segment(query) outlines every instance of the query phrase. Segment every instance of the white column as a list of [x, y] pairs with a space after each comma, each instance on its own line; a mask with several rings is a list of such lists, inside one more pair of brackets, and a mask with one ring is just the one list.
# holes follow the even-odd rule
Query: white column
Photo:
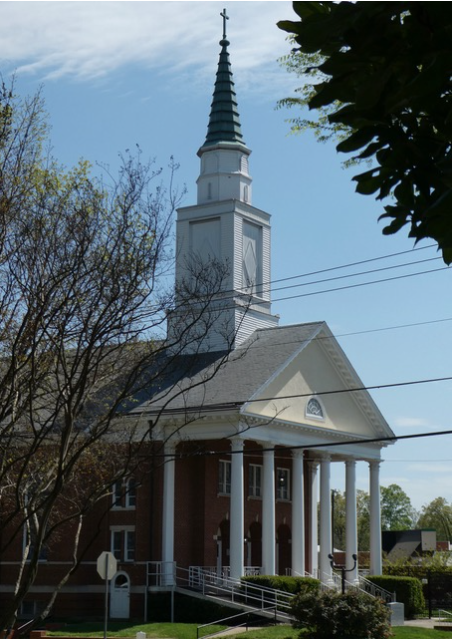
[[311, 548], [310, 552], [311, 566], [311, 572], [314, 577], [317, 577], [319, 568], [319, 552], [318, 529], [318, 461], [313, 461], [309, 463], [309, 478], [310, 500], [310, 536]]
[[164, 447], [164, 452], [165, 456], [164, 460], [163, 483], [163, 511], [162, 534], [162, 560], [165, 564], [163, 570], [164, 575], [163, 582], [166, 586], [172, 584], [174, 556], [174, 529], [175, 485], [175, 442], [167, 442]]
[[332, 534], [331, 511], [330, 469], [330, 456], [326, 455], [321, 459], [320, 466], [320, 579], [324, 582], [328, 582], [332, 581], [332, 570], [330, 560], [328, 556], [332, 553]]
[[382, 554], [381, 531], [380, 491], [379, 474], [379, 469], [380, 463], [376, 461], [369, 462], [370, 472], [370, 572], [374, 575], [382, 575]]
[[304, 504], [303, 466], [304, 458], [304, 453], [302, 449], [297, 449], [292, 452], [292, 549], [292, 573], [304, 576], [305, 570], [305, 541]]
[[[356, 464], [355, 460], [348, 460], [346, 463], [346, 556], [345, 561], [346, 565], [346, 569], [352, 569], [355, 564], [355, 561], [352, 556], [358, 554], [357, 519], [356, 494]], [[357, 584], [358, 579], [358, 566], [356, 563], [356, 568], [352, 571], [347, 572], [347, 581]]]
[[272, 444], [263, 444], [263, 487], [262, 510], [262, 555], [263, 573], [266, 575], [275, 575], [275, 564], [276, 531], [275, 510], [275, 477], [274, 452]]
[[244, 573], [244, 479], [243, 456], [244, 440], [239, 438], [235, 438], [231, 440], [232, 455], [231, 453], [231, 489], [230, 512], [230, 573], [232, 578], [240, 578]]

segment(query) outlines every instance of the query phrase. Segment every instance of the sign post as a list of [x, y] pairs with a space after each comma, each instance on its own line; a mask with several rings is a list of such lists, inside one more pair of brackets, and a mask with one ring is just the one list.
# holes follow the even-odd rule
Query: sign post
[[104, 638], [107, 638], [108, 610], [108, 582], [113, 578], [117, 571], [117, 560], [111, 552], [105, 551], [99, 555], [97, 562], [97, 571], [100, 577], [105, 580], [105, 600], [104, 623]]

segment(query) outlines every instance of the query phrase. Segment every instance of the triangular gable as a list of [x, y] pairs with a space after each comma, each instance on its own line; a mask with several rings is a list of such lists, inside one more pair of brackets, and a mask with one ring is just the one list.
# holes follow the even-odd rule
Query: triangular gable
[[[370, 395], [364, 390], [349, 393], [341, 391], [365, 387], [326, 324], [323, 324], [315, 335], [298, 347], [280, 369], [269, 379], [259, 389], [242, 409], [242, 413], [295, 424], [365, 438], [371, 438], [394, 436]], [[313, 398], [318, 401], [309, 413], [308, 402]], [[316, 405], [321, 408], [323, 418], [315, 414]]]

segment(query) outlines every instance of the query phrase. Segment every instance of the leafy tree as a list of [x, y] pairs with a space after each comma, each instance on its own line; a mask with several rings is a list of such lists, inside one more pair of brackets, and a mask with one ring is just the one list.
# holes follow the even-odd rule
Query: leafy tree
[[452, 506], [444, 497], [437, 497], [430, 503], [422, 507], [417, 524], [417, 528], [436, 529], [437, 541], [452, 541]]
[[[381, 522], [383, 530], [406, 530], [416, 527], [417, 514], [411, 503], [410, 499], [399, 485], [393, 484], [387, 487], [380, 487], [381, 499]], [[365, 491], [357, 489], [357, 513], [358, 551], [368, 551], [370, 547], [370, 495]], [[345, 550], [346, 526], [346, 495], [335, 489], [334, 494], [333, 529], [334, 533], [334, 547], [340, 550]]]
[[333, 533], [333, 548], [340, 550], [345, 550], [346, 532], [346, 505], [345, 494], [335, 489], [333, 492], [334, 501], [332, 503]]
[[369, 493], [358, 489], [357, 492], [357, 518], [358, 540], [358, 551], [370, 551], [370, 497]]
[[[171, 188], [175, 165], [171, 164], [168, 190], [161, 183], [161, 172], [141, 160], [141, 154], [124, 156], [118, 177], [96, 178], [85, 161], [68, 171], [44, 153], [48, 141], [43, 101], [40, 94], [22, 100], [5, 82], [0, 88], [0, 500], [1, 520], [0, 555], [17, 551], [17, 542], [25, 541], [12, 594], [1, 603], [0, 630], [10, 627], [37, 574], [43, 549], [54, 547], [64, 536], [66, 545], [72, 542], [72, 562], [57, 582], [58, 591], [77, 567], [82, 553], [79, 548], [83, 522], [102, 498], [109, 497], [113, 483], [133, 474], [138, 481], [147, 469], [139, 451], [150, 438], [149, 430], [132, 421], [125, 412], [144, 388], [152, 389], [168, 367], [168, 353], [173, 362], [190, 342], [192, 353], [220, 312], [209, 304], [222, 290], [226, 269], [220, 264], [198, 267], [176, 293], [167, 293], [165, 276], [173, 261], [168, 250], [171, 217], [181, 195]], [[179, 322], [170, 339], [164, 337], [168, 310], [173, 310]], [[174, 389], [168, 400], [187, 391]], [[49, 611], [55, 594], [42, 615]], [[185, 309], [190, 318], [184, 322]]]
[[413, 528], [417, 519], [417, 515], [415, 510], [412, 506], [410, 499], [400, 486], [396, 484], [392, 484], [387, 487], [381, 487], [381, 522], [382, 530], [408, 530]]
[[358, 192], [366, 195], [375, 194], [380, 201], [392, 196], [394, 200], [385, 206], [381, 217], [389, 221], [382, 233], [392, 234], [409, 224], [409, 236], [417, 241], [429, 237], [436, 241], [446, 263], [452, 263], [452, 226], [449, 219], [452, 202], [451, 170], [452, 100], [450, 66], [452, 55], [451, 35], [452, 27], [452, 9], [446, 4], [427, 2], [360, 2], [293, 2], [293, 8], [301, 20], [279, 22], [278, 26], [292, 35], [298, 46], [298, 54], [290, 60], [301, 74], [307, 69], [311, 76], [308, 94], [301, 97], [311, 109], [320, 109], [319, 130], [330, 128], [344, 136], [336, 147], [339, 151], [353, 154], [357, 160], [372, 159], [374, 167], [355, 176]]

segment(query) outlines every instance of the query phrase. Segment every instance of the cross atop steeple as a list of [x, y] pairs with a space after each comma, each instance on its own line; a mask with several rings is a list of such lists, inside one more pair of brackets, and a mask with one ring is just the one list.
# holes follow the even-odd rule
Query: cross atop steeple
[[226, 9], [225, 7], [220, 14], [220, 15], [223, 19], [223, 40], [225, 40], [227, 39], [226, 28], [226, 20], [229, 20], [229, 16], [227, 16]]

